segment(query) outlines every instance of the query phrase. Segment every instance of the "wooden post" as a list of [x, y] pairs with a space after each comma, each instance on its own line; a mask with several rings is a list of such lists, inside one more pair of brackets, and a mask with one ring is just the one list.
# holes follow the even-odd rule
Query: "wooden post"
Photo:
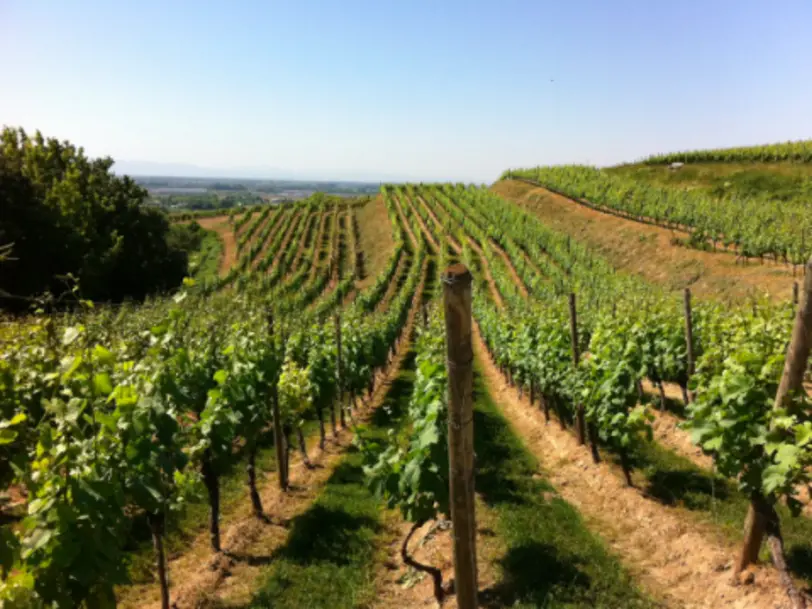
[[[695, 371], [695, 365], [694, 352], [692, 316], [691, 295], [690, 288], [685, 288], [684, 293], [685, 334], [687, 354], [687, 381], [689, 382]], [[690, 393], [686, 391], [686, 398], [691, 399]]]
[[[287, 473], [285, 469], [285, 464], [284, 439], [281, 422], [281, 415], [279, 406], [277, 382], [273, 381], [271, 389], [272, 412], [273, 422], [273, 432], [276, 461], [279, 487], [283, 491], [287, 491], [288, 487]], [[272, 341], [275, 341], [275, 334], [273, 313], [268, 311], [268, 320], [269, 334]]]
[[[806, 264], [803, 292], [796, 314], [791, 339], [788, 346], [784, 369], [776, 395], [773, 408], [777, 409], [791, 405], [792, 398], [804, 390], [803, 379], [812, 346], [812, 257]], [[771, 513], [772, 508], [761, 496], [755, 496], [751, 502], [745, 528], [744, 544], [734, 572], [737, 574], [756, 558], [766, 532], [770, 536], [769, 526], [771, 518], [776, 518]], [[773, 557], [779, 570], [783, 556]], [[780, 536], [780, 531], [773, 531], [772, 537]], [[778, 526], [773, 523], [773, 530]]]
[[[576, 297], [575, 293], [570, 293], [569, 298], [570, 329], [573, 360], [573, 367], [577, 368], [580, 357], [578, 339]], [[580, 401], [576, 406], [576, 430], [578, 443], [585, 446], [586, 440], [586, 430], [584, 405]]]
[[[338, 393], [338, 403], [341, 429], [346, 428], [345, 415], [343, 405], [343, 401], [344, 395], [342, 360], [341, 328], [340, 315], [335, 315], [335, 323], [337, 350], [337, 371]], [[336, 416], [333, 412], [333, 418]]]
[[792, 300], [793, 304], [793, 307], [796, 308], [799, 303], [799, 284], [796, 280], [794, 283], [793, 281], [793, 296]]
[[812, 271], [812, 257], [806, 265], [806, 270], [802, 297], [797, 308], [791, 339], [788, 347], [784, 370], [774, 403], [774, 408], [779, 408], [785, 405], [787, 399], [803, 390], [803, 380], [812, 345]]
[[473, 366], [471, 303], [472, 295], [472, 276], [463, 264], [454, 264], [446, 269], [442, 276], [445, 310], [449, 408], [448, 419], [448, 439], [450, 478], [450, 503], [453, 534], [456, 592], [459, 609], [477, 609], [476, 523], [475, 519], [474, 484], [473, 407], [472, 402]]

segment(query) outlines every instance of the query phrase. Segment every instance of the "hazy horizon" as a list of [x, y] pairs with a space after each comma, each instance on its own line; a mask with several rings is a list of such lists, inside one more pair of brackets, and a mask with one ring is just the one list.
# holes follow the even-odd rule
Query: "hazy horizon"
[[[116, 160], [113, 169], [114, 173], [140, 177], [165, 177], [211, 179], [221, 178], [228, 179], [333, 182], [360, 182], [367, 183], [420, 181], [419, 177], [396, 174], [381, 174], [351, 170], [339, 173], [329, 170], [305, 170], [274, 167], [208, 167], [184, 163], [167, 163], [133, 160]], [[447, 178], [454, 181], [475, 182], [477, 180], [457, 178]]]
[[0, 93], [0, 123], [75, 142], [93, 156], [110, 155], [121, 165], [183, 166], [228, 173], [258, 172], [293, 179], [494, 181], [506, 168], [573, 162], [606, 165], [635, 160], [652, 153], [812, 138], [812, 79], [808, 78], [812, 41], [805, 30], [812, 21], [812, 4], [803, 0], [702, 2], [644, 3], [632, 0], [574, 0], [570, 3], [425, 1], [400, 4], [369, 2], [261, 2], [189, 4], [147, 0], [136, 4], [81, 0], [74, 2], [8, 0], [0, 5], [0, 51], [9, 58], [5, 88]]

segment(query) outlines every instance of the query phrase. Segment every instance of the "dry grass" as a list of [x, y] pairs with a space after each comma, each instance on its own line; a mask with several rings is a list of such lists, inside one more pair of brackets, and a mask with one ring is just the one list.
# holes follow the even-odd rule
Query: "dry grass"
[[219, 272], [220, 277], [225, 276], [237, 260], [237, 247], [235, 234], [227, 216], [215, 216], [217, 217], [203, 218], [197, 221], [202, 228], [214, 231], [222, 241], [223, 245], [223, 254], [220, 261]]
[[784, 265], [751, 262], [746, 265], [737, 264], [735, 255], [694, 250], [674, 243], [675, 233], [670, 230], [639, 223], [590, 209], [541, 188], [519, 181], [502, 181], [492, 185], [493, 192], [532, 211], [550, 228], [569, 234], [593, 247], [603, 255], [617, 268], [638, 274], [671, 290], [678, 290], [689, 286], [698, 297], [711, 297], [737, 301], [764, 294], [775, 300], [791, 298], [793, 278], [791, 268]]
[[364, 279], [357, 283], [357, 288], [362, 289], [374, 283], [376, 276], [385, 266], [394, 248], [394, 241], [392, 228], [383, 199], [379, 194], [356, 212], [360, 236], [359, 245], [364, 255]]

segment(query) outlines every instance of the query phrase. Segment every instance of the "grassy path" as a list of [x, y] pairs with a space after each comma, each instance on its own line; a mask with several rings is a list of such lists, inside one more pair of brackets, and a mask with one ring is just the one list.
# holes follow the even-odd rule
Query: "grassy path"
[[[712, 608], [725, 607], [764, 609], [782, 606], [786, 597], [773, 568], [754, 568], [755, 583], [749, 586], [732, 586], [729, 569], [737, 546], [715, 524], [695, 518], [689, 512], [659, 500], [638, 483], [636, 488], [626, 487], [617, 465], [610, 463], [593, 464], [587, 449], [579, 446], [573, 434], [559, 428], [557, 423], [546, 424], [542, 412], [508, 385], [488, 355], [477, 332], [475, 343], [478, 358], [483, 364], [489, 389], [496, 397], [501, 410], [548, 472], [551, 481], [565, 499], [577, 507], [589, 524], [590, 529], [599, 533], [644, 588], [671, 607]], [[659, 456], [675, 456], [663, 449]], [[674, 482], [671, 490], [680, 488], [680, 483]], [[665, 464], [659, 464], [660, 471], [665, 471]], [[637, 462], [645, 470], [647, 466]]]

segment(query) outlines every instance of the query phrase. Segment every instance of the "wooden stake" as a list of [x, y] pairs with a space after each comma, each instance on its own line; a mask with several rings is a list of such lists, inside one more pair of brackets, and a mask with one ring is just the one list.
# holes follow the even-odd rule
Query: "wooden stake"
[[[687, 354], [687, 382], [689, 382], [695, 371], [694, 345], [693, 340], [692, 310], [691, 301], [691, 295], [690, 288], [685, 288], [684, 293], [684, 306], [685, 328], [685, 334]], [[684, 390], [684, 394], [686, 398], [691, 399], [690, 393]]]
[[163, 543], [164, 528], [165, 518], [163, 513], [159, 514], [148, 514], [147, 520], [152, 533], [153, 545], [155, 551], [159, 583], [161, 595], [161, 609], [169, 609], [170, 605], [170, 600], [166, 565], [165, 554]]
[[796, 312], [795, 320], [791, 339], [788, 347], [784, 370], [774, 403], [774, 408], [780, 408], [786, 405], [787, 400], [793, 395], [803, 391], [803, 380], [812, 345], [812, 271], [812, 257], [807, 264], [802, 297]]
[[[579, 362], [580, 356], [578, 340], [577, 315], [576, 306], [576, 295], [570, 292], [569, 299], [570, 327], [573, 361], [573, 367], [577, 369]], [[576, 406], [576, 430], [578, 442], [581, 446], [586, 444], [586, 430], [584, 404], [580, 401]]]
[[455, 264], [446, 269], [442, 276], [445, 310], [449, 408], [448, 421], [448, 439], [450, 478], [450, 502], [454, 542], [455, 589], [459, 609], [477, 609], [477, 591], [476, 528], [474, 494], [473, 398], [472, 393], [473, 378], [472, 321], [471, 316], [472, 276], [463, 264]]
[[[804, 390], [803, 379], [812, 346], [812, 271], [812, 257], [805, 266], [805, 279], [800, 305], [797, 309], [791, 339], [788, 346], [784, 369], [772, 408], [777, 409], [790, 406], [792, 398]], [[760, 496], [753, 497], [745, 526], [744, 544], [733, 574], [737, 574], [756, 559], [763, 540], [764, 535], [768, 532], [771, 516], [768, 510], [773, 508]], [[778, 524], [772, 523], [773, 529], [777, 528]], [[773, 531], [773, 537], [781, 533]], [[783, 560], [782, 556], [777, 560]]]
[[[287, 491], [288, 487], [288, 482], [284, 465], [285, 454], [284, 451], [284, 439], [282, 429], [278, 395], [278, 387], [276, 381], [273, 381], [271, 389], [271, 394], [274, 444], [277, 466], [278, 481], [281, 491]], [[268, 320], [269, 334], [272, 341], [275, 341], [275, 330], [273, 312], [268, 312]]]
[[[343, 400], [344, 396], [343, 389], [342, 351], [341, 336], [341, 328], [340, 315], [335, 315], [335, 323], [337, 350], [337, 371], [338, 393], [338, 403], [341, 429], [346, 427], [345, 415], [343, 405]], [[332, 417], [335, 417], [334, 412]]]

